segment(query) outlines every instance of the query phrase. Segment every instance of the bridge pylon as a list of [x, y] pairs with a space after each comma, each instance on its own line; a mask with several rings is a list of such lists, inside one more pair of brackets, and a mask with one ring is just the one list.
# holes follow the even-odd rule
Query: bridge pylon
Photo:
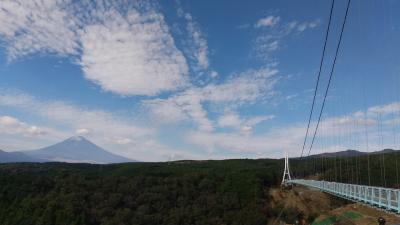
[[285, 186], [287, 185], [287, 181], [290, 181], [291, 179], [290, 173], [289, 162], [288, 154], [286, 152], [285, 154], [285, 166], [282, 180], [281, 185], [281, 186]]

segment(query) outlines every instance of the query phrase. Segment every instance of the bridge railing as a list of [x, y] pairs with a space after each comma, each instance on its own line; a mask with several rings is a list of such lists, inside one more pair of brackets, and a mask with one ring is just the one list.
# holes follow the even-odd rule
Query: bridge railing
[[400, 214], [400, 189], [395, 189], [379, 187], [352, 184], [333, 182], [312, 180], [296, 179], [291, 180], [287, 180], [287, 183], [297, 184], [315, 188], [320, 189], [320, 190], [349, 200], [361, 202], [384, 209], [388, 211], [394, 212]]

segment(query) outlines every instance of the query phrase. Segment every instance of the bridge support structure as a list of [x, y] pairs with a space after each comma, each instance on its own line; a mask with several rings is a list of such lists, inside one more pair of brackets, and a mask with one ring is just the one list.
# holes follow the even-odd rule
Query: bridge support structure
[[290, 179], [291, 180], [289, 164], [289, 158], [287, 153], [285, 153], [285, 166], [282, 180], [281, 185], [282, 186], [287, 186], [285, 185], [289, 184]]

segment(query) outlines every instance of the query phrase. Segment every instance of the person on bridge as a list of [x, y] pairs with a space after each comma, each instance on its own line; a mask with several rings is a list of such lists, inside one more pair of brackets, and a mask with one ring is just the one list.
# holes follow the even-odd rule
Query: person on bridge
[[378, 220], [379, 225], [385, 225], [386, 223], [385, 219], [383, 217], [379, 217]]
[[305, 225], [306, 223], [306, 219], [305, 221], [304, 215], [305, 214], [301, 213], [298, 215], [297, 222], [296, 224], [301, 225]]

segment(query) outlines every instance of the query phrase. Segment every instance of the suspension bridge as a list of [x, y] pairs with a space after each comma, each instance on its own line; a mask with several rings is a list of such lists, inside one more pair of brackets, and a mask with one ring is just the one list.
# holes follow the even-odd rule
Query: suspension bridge
[[376, 207], [384, 210], [388, 212], [392, 212], [400, 214], [400, 190], [398, 189], [380, 187], [354, 184], [348, 183], [332, 182], [321, 180], [295, 179], [291, 179], [289, 165], [289, 159], [287, 155], [285, 157], [285, 167], [282, 181], [282, 185], [302, 185], [307, 187], [314, 188], [326, 193], [355, 202], [360, 202], [372, 207]]
[[[385, 211], [393, 213], [400, 214], [400, 189], [387, 187], [386, 182], [385, 160], [383, 153], [381, 168], [381, 179], [383, 179], [382, 186], [371, 186], [370, 163], [370, 159], [368, 154], [367, 170], [361, 171], [368, 173], [368, 185], [362, 185], [361, 182], [352, 183], [350, 179], [346, 182], [329, 181], [325, 180], [326, 176], [313, 176], [318, 178], [309, 179], [304, 175], [302, 179], [292, 177], [289, 167], [289, 158], [287, 154], [285, 156], [285, 163], [282, 181], [282, 186], [293, 185], [300, 185], [316, 189], [335, 196], [355, 202], [359, 202], [371, 207], [379, 208]], [[340, 48], [350, 6], [351, 0], [347, 0], [347, 5], [340, 31], [339, 39], [336, 46], [336, 51], [333, 60], [327, 85], [323, 95], [322, 105], [320, 109], [318, 117], [307, 154], [306, 148], [307, 140], [309, 135], [319, 86], [322, 68], [324, 63], [325, 53], [329, 35], [331, 31], [331, 25], [332, 15], [334, 10], [335, 0], [332, 1], [329, 18], [329, 22], [326, 31], [325, 42], [323, 48], [318, 74], [314, 91], [314, 95], [309, 116], [307, 128], [301, 153], [300, 161], [305, 158], [310, 159], [309, 157], [317, 135], [325, 105], [335, 68], [336, 61]], [[399, 177], [396, 158], [397, 188], [399, 183]], [[358, 163], [357, 173], [361, 174], [360, 161]], [[340, 171], [338, 175], [342, 175], [342, 171]], [[324, 163], [324, 158], [322, 157], [322, 163]], [[336, 168], [336, 156], [335, 158], [335, 166]], [[368, 132], [366, 135], [368, 140]], [[379, 120], [381, 115], [379, 113]], [[337, 172], [335, 168], [335, 174]], [[368, 150], [368, 141], [367, 148]]]

